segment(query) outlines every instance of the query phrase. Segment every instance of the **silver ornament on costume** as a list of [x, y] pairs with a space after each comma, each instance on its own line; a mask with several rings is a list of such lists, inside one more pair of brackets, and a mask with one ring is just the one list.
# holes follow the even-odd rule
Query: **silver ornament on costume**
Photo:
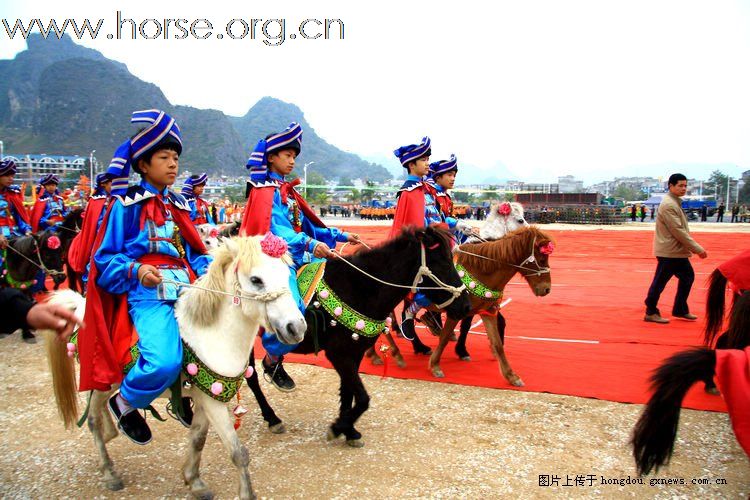
[[330, 322], [330, 326], [334, 327], [337, 326], [337, 321], [335, 320], [331, 320]]
[[353, 333], [351, 336], [354, 341], [358, 340], [359, 339], [359, 335], [357, 333]]

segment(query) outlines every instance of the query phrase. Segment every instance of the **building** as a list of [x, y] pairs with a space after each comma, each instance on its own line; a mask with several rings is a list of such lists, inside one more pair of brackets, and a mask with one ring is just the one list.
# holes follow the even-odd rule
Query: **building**
[[[3, 159], [13, 160], [18, 168], [14, 183], [19, 184], [25, 183], [28, 185], [32, 185], [36, 183], [41, 176], [48, 174], [55, 174], [59, 176], [63, 182], [77, 183], [80, 175], [90, 175], [88, 170], [89, 166], [88, 157], [59, 155], [35, 154], [6, 154]], [[96, 160], [94, 157], [94, 166], [97, 166]]]
[[566, 175], [564, 176], [559, 176], [558, 181], [559, 193], [579, 193], [584, 191], [583, 186], [583, 181], [576, 180], [574, 176], [570, 175]]

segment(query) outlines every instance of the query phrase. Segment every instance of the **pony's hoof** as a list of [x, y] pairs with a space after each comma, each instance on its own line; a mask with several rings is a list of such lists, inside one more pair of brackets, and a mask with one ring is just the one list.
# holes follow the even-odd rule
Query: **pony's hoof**
[[424, 346], [419, 346], [414, 348], [414, 351], [415, 355], [430, 355], [432, 354], [432, 350], [428, 347], [423, 345]]
[[710, 388], [706, 388], [705, 391], [707, 394], [716, 396], [720, 396], [721, 394], [717, 387], [712, 387]]
[[119, 491], [123, 489], [124, 485], [123, 481], [119, 477], [115, 477], [105, 481], [105, 486], [108, 490], [113, 491]]
[[444, 371], [443, 373], [442, 369], [438, 366], [431, 368], [432, 375], [437, 378], [444, 378], [445, 376]]
[[271, 433], [276, 434], [282, 434], [286, 432], [286, 430], [285, 426], [283, 422], [280, 422], [277, 424], [269, 426], [269, 429]]
[[448, 340], [452, 342], [456, 342], [458, 340], [456, 335], [455, 333], [451, 333], [451, 334], [448, 339]]
[[384, 364], [383, 360], [378, 356], [373, 356], [370, 358], [372, 365], [376, 366], [380, 366]]
[[522, 387], [525, 385], [524, 383], [520, 377], [513, 378], [515, 379], [510, 380], [511, 385], [517, 387]]
[[211, 500], [215, 497], [212, 491], [208, 489], [202, 489], [204, 490], [195, 491], [190, 493], [191, 498], [198, 500]]
[[364, 442], [361, 438], [359, 439], [347, 439], [346, 442], [347, 445], [354, 448], [360, 448], [364, 446]]
[[465, 361], [471, 361], [471, 357], [468, 355], [464, 355], [466, 356], [460, 356], [460, 360]]
[[401, 368], [406, 368], [407, 364], [403, 357], [399, 352], [398, 354], [394, 355], [394, 358], [398, 367]]

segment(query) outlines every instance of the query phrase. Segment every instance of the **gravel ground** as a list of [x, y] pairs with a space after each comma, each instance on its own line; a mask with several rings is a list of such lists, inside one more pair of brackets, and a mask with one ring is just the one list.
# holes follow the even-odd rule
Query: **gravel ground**
[[[238, 432], [251, 455], [250, 471], [257, 495], [268, 498], [479, 498], [509, 495], [516, 497], [636, 497], [747, 498], [750, 490], [747, 459], [735, 441], [726, 414], [684, 410], [672, 465], [644, 479], [644, 485], [626, 483], [636, 477], [627, 440], [642, 407], [567, 396], [496, 390], [419, 381], [364, 377], [373, 401], [358, 426], [366, 443], [364, 448], [352, 449], [341, 441], [327, 442], [324, 434], [337, 409], [338, 378], [333, 371], [310, 366], [289, 364], [288, 369], [299, 385], [295, 392], [285, 395], [265, 385], [267, 395], [289, 430], [279, 436], [268, 432], [245, 387], [241, 395], [250, 410]], [[187, 433], [177, 422], [153, 423], [154, 441], [140, 448], [122, 437], [110, 442], [109, 451], [126, 485], [123, 492], [109, 493], [99, 482], [93, 441], [87, 429], [65, 431], [57, 417], [42, 345], [23, 345], [18, 334], [0, 340], [0, 377], [5, 381], [0, 391], [4, 403], [0, 409], [0, 498], [154, 498], [187, 496], [179, 471], [186, 452]], [[220, 498], [235, 498], [239, 481], [217, 436], [211, 432], [203, 455], [203, 476]], [[649, 480], [684, 479], [685, 485], [649, 485]], [[559, 476], [559, 485], [539, 486], [540, 476]], [[711, 481], [709, 485], [691, 485], [693, 478]], [[577, 474], [583, 477], [582, 484], [574, 485]], [[603, 478], [616, 484], [602, 484]], [[572, 486], [564, 486], [569, 476]]]

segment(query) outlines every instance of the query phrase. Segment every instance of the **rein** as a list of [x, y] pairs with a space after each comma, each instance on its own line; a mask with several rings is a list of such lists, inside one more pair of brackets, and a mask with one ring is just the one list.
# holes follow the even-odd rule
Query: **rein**
[[[432, 272], [426, 264], [426, 253], [424, 244], [421, 244], [421, 265], [413, 281], [411, 286], [388, 282], [374, 276], [344, 258], [342, 254], [335, 250], [331, 250], [334, 254], [342, 258], [339, 259], [359, 272], [372, 279], [382, 284], [397, 288], [409, 289], [412, 293], [418, 290], [443, 290], [452, 294], [451, 298], [444, 302], [435, 306], [441, 310], [449, 305], [465, 291], [466, 287], [463, 283], [460, 287], [454, 287], [443, 282]], [[420, 287], [417, 286], [422, 280], [425, 275], [434, 281], [438, 286]]]
[[65, 272], [61, 271], [48, 269], [44, 264], [41, 256], [38, 244], [34, 238], [35, 255], [36, 254], [40, 262], [36, 262], [17, 250], [10, 244], [6, 247], [33, 265], [47, 274], [51, 276], [59, 275], [66, 276]]
[[[535, 234], [531, 247], [531, 254], [519, 265], [501, 261], [464, 250], [459, 247], [456, 247], [455, 251], [461, 253], [487, 260], [495, 262], [522, 270], [529, 271], [529, 274], [523, 274], [524, 277], [533, 276], [540, 276], [543, 274], [548, 274], [551, 272], [549, 267], [541, 267], [536, 261], [534, 254], [534, 250], [537, 238]], [[537, 269], [530, 268], [525, 266], [526, 263], [532, 263], [536, 265]]]

